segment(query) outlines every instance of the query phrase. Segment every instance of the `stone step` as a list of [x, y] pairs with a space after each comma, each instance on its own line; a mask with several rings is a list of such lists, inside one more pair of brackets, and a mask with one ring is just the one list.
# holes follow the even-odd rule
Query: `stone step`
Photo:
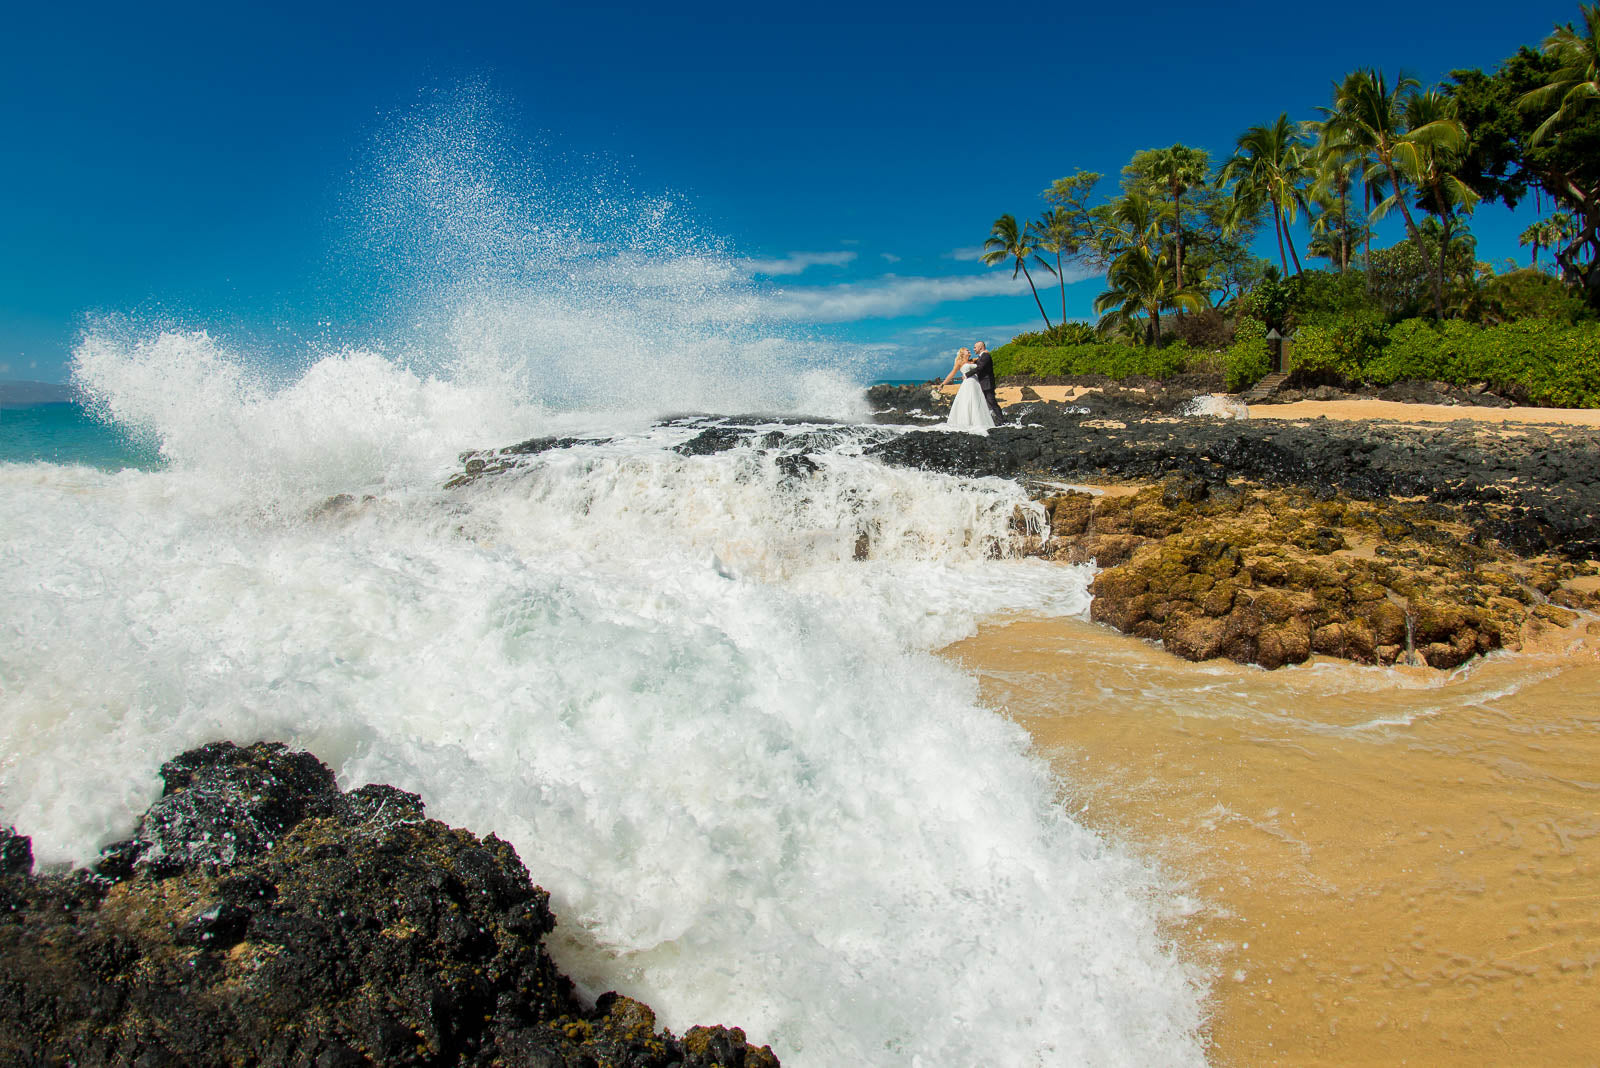
[[1247, 404], [1258, 402], [1275, 392], [1286, 382], [1290, 375], [1286, 372], [1277, 372], [1268, 375], [1259, 381], [1240, 398]]

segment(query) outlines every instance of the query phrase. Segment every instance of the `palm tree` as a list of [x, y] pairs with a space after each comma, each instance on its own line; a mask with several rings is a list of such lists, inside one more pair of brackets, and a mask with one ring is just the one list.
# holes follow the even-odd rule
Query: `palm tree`
[[1334, 108], [1324, 125], [1339, 142], [1372, 158], [1374, 162], [1363, 175], [1363, 181], [1370, 185], [1382, 175], [1393, 192], [1384, 203], [1400, 206], [1409, 235], [1416, 241], [1418, 230], [1408, 208], [1395, 155], [1406, 134], [1402, 122], [1403, 103], [1406, 96], [1420, 87], [1416, 79], [1402, 75], [1391, 90], [1383, 73], [1369, 67], [1348, 74], [1336, 91]]
[[1132, 190], [1098, 209], [1098, 242], [1103, 250], [1109, 251], [1111, 261], [1130, 249], [1137, 249], [1150, 255], [1161, 240], [1161, 223], [1163, 208], [1143, 192]]
[[1032, 259], [1037, 266], [1053, 273], [1053, 268], [1037, 254], [1032, 234], [1019, 227], [1015, 217], [1005, 213], [994, 222], [991, 234], [985, 243], [982, 261], [985, 265], [991, 266], [1009, 259], [1014, 259], [1013, 280], [1020, 271], [1027, 279], [1047, 329], [1052, 328], [1028, 269], [1028, 259]]
[[[1340, 118], [1341, 102], [1353, 99], [1366, 72], [1356, 71], [1346, 75], [1342, 83], [1334, 83], [1334, 108], [1318, 107], [1325, 119], [1307, 125], [1317, 133], [1317, 149], [1319, 160], [1320, 185], [1327, 188], [1335, 184], [1331, 179], [1333, 173], [1350, 167], [1350, 179], [1360, 181], [1363, 194], [1363, 217], [1370, 220], [1374, 200], [1383, 196], [1382, 169], [1371, 166], [1375, 162], [1370, 145], [1351, 123]], [[1363, 265], [1370, 261], [1371, 226], [1363, 224]]]
[[1105, 332], [1118, 323], [1136, 329], [1142, 312], [1149, 319], [1144, 332], [1146, 345], [1159, 344], [1161, 336], [1160, 313], [1163, 308], [1202, 310], [1209, 306], [1205, 299], [1191, 290], [1172, 286], [1171, 259], [1165, 251], [1152, 255], [1148, 249], [1135, 246], [1128, 249], [1113, 262], [1107, 280], [1110, 288], [1095, 299], [1093, 309], [1103, 316], [1096, 328]]
[[1530, 267], [1537, 270], [1539, 252], [1542, 247], [1551, 247], [1557, 240], [1551, 220], [1542, 218], [1526, 228], [1519, 237], [1519, 244], [1532, 246]]
[[1232, 181], [1234, 199], [1239, 215], [1254, 214], [1264, 202], [1271, 207], [1277, 232], [1281, 267], [1288, 274], [1288, 262], [1284, 252], [1285, 238], [1297, 272], [1302, 269], [1289, 230], [1305, 200], [1304, 188], [1311, 172], [1302, 136], [1284, 113], [1273, 124], [1252, 127], [1238, 138], [1237, 150], [1224, 166], [1218, 180], [1219, 187]]
[[1311, 241], [1307, 244], [1308, 256], [1327, 258], [1341, 274], [1348, 270], [1352, 262], [1356, 243], [1370, 240], [1371, 228], [1353, 217], [1347, 196], [1339, 197], [1329, 190], [1313, 187], [1311, 202], [1320, 209], [1310, 218]]
[[[1444, 318], [1444, 278], [1445, 262], [1458, 213], [1471, 214], [1481, 197], [1455, 174], [1466, 141], [1464, 128], [1457, 118], [1455, 101], [1437, 89], [1424, 92], [1413, 92], [1405, 102], [1404, 115], [1406, 133], [1395, 149], [1395, 157], [1400, 167], [1417, 187], [1421, 205], [1440, 220], [1441, 234], [1435, 276], [1435, 304], [1437, 317]], [[1380, 205], [1380, 216], [1386, 206]]]
[[1159, 152], [1150, 171], [1151, 178], [1159, 182], [1173, 200], [1173, 227], [1175, 242], [1174, 283], [1180, 289], [1184, 283], [1184, 235], [1182, 213], [1182, 198], [1189, 190], [1206, 182], [1210, 171], [1209, 155], [1204, 151], [1179, 144]]
[[[1352, 257], [1351, 234], [1356, 228], [1351, 225], [1349, 199], [1353, 184], [1366, 171], [1369, 161], [1366, 151], [1358, 144], [1352, 142], [1346, 131], [1328, 121], [1334, 115], [1334, 108], [1318, 108], [1327, 118], [1305, 124], [1306, 133], [1315, 136], [1314, 161], [1315, 178], [1309, 196], [1324, 209], [1312, 225], [1313, 233], [1329, 240], [1337, 233], [1336, 255], [1328, 257], [1336, 263], [1341, 274], [1348, 269]], [[1364, 215], [1370, 213], [1373, 187], [1363, 180]], [[1370, 255], [1370, 227], [1364, 223], [1359, 227]], [[1328, 243], [1330, 251], [1336, 247]]]
[[[1537, 268], [1539, 248], [1559, 249], [1579, 232], [1571, 214], [1566, 212], [1556, 212], [1547, 218], [1536, 222], [1526, 229], [1519, 239], [1519, 243], [1533, 245], [1531, 266]], [[1563, 279], [1567, 277], [1566, 265], [1561, 264]]]
[[1028, 229], [1032, 234], [1038, 248], [1055, 255], [1055, 271], [1060, 287], [1062, 307], [1062, 322], [1066, 322], [1065, 284], [1062, 266], [1062, 255], [1075, 255], [1079, 252], [1078, 229], [1077, 224], [1069, 210], [1058, 205], [1046, 211], [1039, 220], [1029, 223]]
[[1583, 20], [1583, 32], [1575, 31], [1570, 23], [1556, 28], [1543, 43], [1542, 51], [1561, 65], [1551, 74], [1546, 84], [1523, 95], [1518, 106], [1525, 111], [1550, 111], [1531, 137], [1532, 143], [1538, 144], [1557, 126], [1600, 102], [1600, 4], [1579, 4]]
[[[1554, 213], [1549, 217], [1552, 239], [1550, 247], [1553, 253], [1558, 249], [1566, 247], [1568, 242], [1579, 236], [1580, 226], [1571, 213], [1563, 211]], [[1570, 247], [1568, 259], [1564, 261], [1558, 257], [1558, 261], [1561, 265], [1561, 272], [1564, 281], [1572, 282], [1572, 273], [1569, 269], [1570, 257]]]

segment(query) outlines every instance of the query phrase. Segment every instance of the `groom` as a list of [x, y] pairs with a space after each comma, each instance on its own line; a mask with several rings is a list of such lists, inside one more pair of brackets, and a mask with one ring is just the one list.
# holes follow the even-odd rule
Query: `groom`
[[967, 365], [964, 373], [969, 377], [975, 377], [983, 393], [986, 402], [997, 425], [1003, 421], [1003, 415], [996, 398], [995, 391], [996, 387], [992, 357], [983, 341], [979, 341], [974, 343], [974, 351], [972, 359]]

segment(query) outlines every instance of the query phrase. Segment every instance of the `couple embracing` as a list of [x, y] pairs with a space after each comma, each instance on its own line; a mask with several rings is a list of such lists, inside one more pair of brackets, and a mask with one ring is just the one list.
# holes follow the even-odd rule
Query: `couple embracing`
[[941, 385], [949, 384], [959, 373], [963, 379], [948, 416], [947, 425], [954, 427], [984, 429], [997, 425], [1003, 417], [995, 396], [995, 380], [992, 357], [983, 341], [977, 341], [972, 352], [964, 347], [958, 351], [953, 368]]

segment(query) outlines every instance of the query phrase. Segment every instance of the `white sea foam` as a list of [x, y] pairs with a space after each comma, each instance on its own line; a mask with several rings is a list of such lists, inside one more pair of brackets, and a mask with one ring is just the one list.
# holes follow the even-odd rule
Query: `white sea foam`
[[[562, 275], [610, 278], [596, 298], [556, 281], [551, 251], [528, 235], [537, 218], [495, 171], [447, 160], [428, 165], [437, 131], [409, 132], [415, 186], [447, 191], [455, 214], [411, 229], [431, 236], [414, 260], [492, 231], [491, 247], [539, 259], [537, 278], [501, 274], [480, 290], [435, 279], [447, 311], [412, 340], [307, 353], [292, 375], [198, 330], [97, 329], [77, 349], [76, 378], [111, 418], [158, 441], [169, 466], [155, 473], [0, 464], [0, 816], [32, 834], [42, 860], [87, 861], [155, 797], [159, 764], [199, 743], [273, 738], [317, 753], [347, 786], [386, 781], [424, 795], [432, 815], [515, 844], [560, 920], [552, 948], [589, 993], [618, 989], [646, 1000], [678, 1031], [695, 1022], [737, 1022], [791, 1064], [1201, 1064], [1196, 978], [1175, 957], [1158, 930], [1163, 888], [1142, 864], [1076, 825], [1056, 803], [1056, 786], [1024, 732], [979, 703], [975, 681], [931, 653], [978, 622], [1011, 611], [1083, 613], [1089, 571], [991, 557], [1006, 545], [1021, 491], [1008, 482], [887, 469], [862, 455], [853, 432], [812, 426], [815, 470], [785, 473], [774, 454], [748, 445], [706, 457], [671, 450], [697, 427], [654, 425], [650, 416], [679, 406], [848, 415], [860, 401], [804, 340], [764, 340], [729, 320], [726, 287], [739, 285], [649, 228], [649, 205], [565, 219], [560, 249], [620, 212], [646, 252], [623, 256], [602, 246]], [[529, 456], [523, 467], [455, 490], [441, 489], [461, 450], [560, 433], [608, 440]], [[583, 349], [584, 374], [561, 367], [579, 338], [603, 330], [608, 343]]]
[[[1073, 824], [1053, 805], [1053, 786], [1016, 727], [976, 705], [973, 682], [926, 652], [1002, 609], [1082, 611], [1088, 572], [985, 559], [1004, 537], [1017, 492], [1004, 484], [880, 470], [860, 458], [828, 455], [805, 489], [786, 485], [770, 458], [749, 450], [686, 459], [643, 437], [535, 457], [526, 471], [450, 493], [414, 484], [332, 514], [287, 521], [284, 508], [214, 509], [195, 471], [109, 474], [34, 466], [4, 466], [7, 541], [0, 578], [8, 629], [0, 804], [48, 860], [87, 860], [153, 798], [159, 761], [204, 740], [281, 738], [329, 759], [347, 785], [380, 779], [424, 794], [434, 816], [510, 839], [555, 900], [561, 960], [592, 992], [617, 987], [650, 1001], [671, 1025], [734, 1019], [799, 1064], [970, 1062], [1011, 1050], [1016, 1062], [1171, 1063], [1194, 1059], [1195, 990], [1155, 937], [1149, 873]], [[874, 559], [853, 560], [857, 528], [875, 528]]]
[[1249, 416], [1248, 407], [1236, 398], [1220, 394], [1209, 394], [1195, 397], [1184, 406], [1183, 414], [1193, 416], [1209, 416], [1237, 420], [1247, 420]]

